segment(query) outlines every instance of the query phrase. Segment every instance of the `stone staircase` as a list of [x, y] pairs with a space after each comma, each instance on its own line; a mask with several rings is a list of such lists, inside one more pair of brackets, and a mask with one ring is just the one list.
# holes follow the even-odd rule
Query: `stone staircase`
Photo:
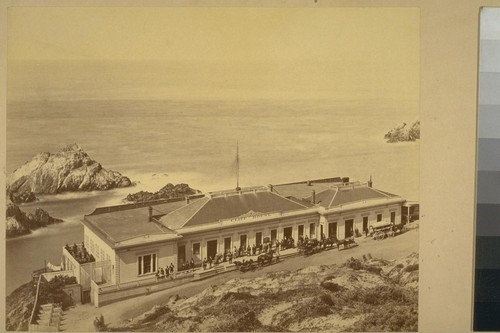
[[51, 327], [55, 328], [54, 331], [59, 331], [61, 321], [62, 317], [62, 308], [53, 304], [40, 305], [40, 309], [38, 315], [37, 325], [44, 327]]

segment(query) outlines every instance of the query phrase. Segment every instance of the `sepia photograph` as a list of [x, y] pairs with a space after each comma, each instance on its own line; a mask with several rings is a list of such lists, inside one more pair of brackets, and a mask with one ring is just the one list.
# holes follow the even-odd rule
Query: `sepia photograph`
[[420, 8], [370, 7], [82, 7], [10, 7], [7, 12], [7, 34], [5, 324], [7, 331], [81, 332], [112, 331], [182, 332], [418, 331], [420, 188]]

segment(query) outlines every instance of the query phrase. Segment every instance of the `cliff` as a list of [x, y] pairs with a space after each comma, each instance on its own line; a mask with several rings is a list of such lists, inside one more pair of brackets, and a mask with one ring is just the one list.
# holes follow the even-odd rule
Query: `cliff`
[[129, 194], [124, 200], [135, 203], [163, 199], [179, 198], [194, 194], [198, 192], [197, 190], [191, 188], [186, 184], [180, 184], [174, 185], [169, 183], [155, 193], [145, 191], [141, 191], [133, 194]]
[[8, 202], [6, 208], [6, 237], [8, 238], [30, 233], [31, 231], [51, 224], [63, 222], [63, 220], [50, 216], [47, 212], [40, 208], [37, 208], [34, 213], [25, 213], [15, 204], [11, 202]]
[[7, 331], [28, 331], [28, 326], [31, 313], [34, 305], [36, 289], [36, 283], [31, 281], [19, 287], [6, 297], [6, 320], [5, 327]]
[[359, 259], [350, 258], [343, 266], [332, 265], [310, 266], [294, 271], [287, 270], [267, 273], [253, 278], [235, 278], [219, 285], [212, 285], [202, 292], [190, 297], [173, 296], [165, 303], [156, 305], [149, 311], [128, 321], [124, 327], [115, 327], [111, 330], [130, 331], [156, 331], [189, 332], [197, 331], [228, 332], [261, 331], [265, 332], [284, 331], [288, 332], [299, 331], [417, 331], [418, 307], [418, 254], [414, 253], [406, 257], [393, 261], [387, 261], [364, 256]]
[[420, 139], [420, 121], [415, 121], [410, 127], [405, 123], [393, 129], [387, 133], [384, 137], [388, 143], [402, 142], [409, 141], [415, 141]]
[[105, 190], [121, 187], [131, 186], [132, 184], [129, 178], [123, 176], [118, 172], [104, 169], [99, 163], [93, 160], [77, 144], [71, 144], [56, 153], [41, 153], [33, 157], [33, 159], [14, 171], [7, 179], [7, 190], [9, 198], [16, 203], [34, 201], [36, 194], [54, 194], [71, 191], [82, 191]]

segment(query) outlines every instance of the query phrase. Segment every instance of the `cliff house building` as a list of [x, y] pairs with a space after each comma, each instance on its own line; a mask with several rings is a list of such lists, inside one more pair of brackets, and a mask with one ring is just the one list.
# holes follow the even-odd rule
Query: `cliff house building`
[[193, 195], [187, 198], [99, 208], [83, 218], [84, 236], [83, 247], [96, 261], [84, 264], [72, 255], [75, 251], [63, 250], [63, 265], [65, 270], [71, 270], [82, 286], [83, 300], [90, 300], [96, 307], [120, 299], [164, 289], [174, 283], [182, 283], [194, 275], [186, 275], [173, 281], [158, 282], [155, 275], [159, 268], [164, 268], [173, 264], [176, 270], [184, 263], [193, 260], [198, 267], [203, 259], [215, 256], [237, 248], [252, 246], [283, 239], [304, 237], [320, 239], [323, 234], [327, 237], [334, 236], [341, 239], [362, 234], [373, 222], [386, 221], [398, 224], [402, 222], [401, 210], [406, 201], [399, 196], [373, 188], [372, 183], [350, 182], [348, 178], [337, 177], [292, 183], [246, 188]]

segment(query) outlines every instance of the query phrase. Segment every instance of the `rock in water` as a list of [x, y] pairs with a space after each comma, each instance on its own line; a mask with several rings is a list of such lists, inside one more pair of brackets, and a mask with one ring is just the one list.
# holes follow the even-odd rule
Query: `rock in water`
[[409, 141], [415, 141], [420, 138], [420, 123], [421, 122], [417, 121], [410, 126], [405, 123], [393, 129], [387, 133], [384, 137], [388, 143], [402, 142]]
[[145, 191], [141, 191], [133, 194], [129, 194], [125, 199], [126, 201], [135, 202], [135, 203], [139, 202], [154, 201], [152, 200], [167, 199], [178, 198], [183, 197], [197, 193], [198, 191], [189, 187], [189, 185], [183, 183], [175, 185], [169, 183], [155, 193]]
[[99, 163], [93, 160], [76, 144], [71, 144], [56, 153], [41, 153], [35, 156], [33, 159], [14, 171], [7, 179], [7, 191], [10, 199], [14, 202], [24, 202], [33, 201], [36, 194], [54, 194], [71, 191], [80, 191], [107, 190], [119, 187], [126, 187], [132, 185], [130, 179], [122, 175], [118, 172], [104, 169]]
[[37, 208], [34, 213], [25, 213], [15, 204], [9, 201], [6, 206], [6, 235], [8, 238], [30, 233], [31, 231], [51, 224], [63, 222], [63, 220], [50, 216], [48, 212], [40, 208]]

